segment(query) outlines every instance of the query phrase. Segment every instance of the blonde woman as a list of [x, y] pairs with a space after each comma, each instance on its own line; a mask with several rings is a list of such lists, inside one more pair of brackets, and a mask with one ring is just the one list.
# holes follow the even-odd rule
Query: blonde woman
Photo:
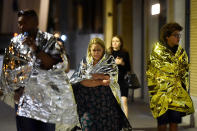
[[95, 38], [90, 41], [87, 51], [87, 56], [81, 62], [78, 70], [74, 74], [71, 78], [71, 81], [73, 88], [78, 110], [79, 120], [83, 131], [119, 131], [124, 128], [131, 130], [131, 127], [127, 119], [122, 111], [120, 107], [120, 95], [119, 86], [117, 82], [118, 74], [118, 69], [113, 57], [105, 52], [105, 48], [104, 41], [99, 38]]

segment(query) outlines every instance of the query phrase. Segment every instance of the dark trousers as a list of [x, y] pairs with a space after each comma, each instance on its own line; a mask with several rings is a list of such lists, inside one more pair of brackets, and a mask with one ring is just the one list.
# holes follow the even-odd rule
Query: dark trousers
[[169, 123], [176, 123], [177, 124], [182, 122], [181, 112], [180, 112], [173, 110], [168, 109], [164, 114], [157, 118], [158, 125], [165, 125]]
[[15, 110], [16, 118], [15, 116], [16, 121], [16, 125], [17, 131], [21, 131], [20, 125], [19, 122], [20, 116], [17, 115], [18, 105], [19, 104], [15, 104]]
[[33, 119], [20, 116], [16, 116], [16, 119], [17, 131], [55, 131], [55, 124], [49, 123], [44, 123], [44, 122]]

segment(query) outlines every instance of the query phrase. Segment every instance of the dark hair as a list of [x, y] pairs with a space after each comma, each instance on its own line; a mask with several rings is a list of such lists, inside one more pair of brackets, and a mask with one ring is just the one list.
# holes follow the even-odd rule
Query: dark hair
[[120, 46], [120, 50], [124, 49], [123, 48], [123, 40], [121, 36], [120, 35], [116, 35], [114, 36], [113, 36], [111, 40], [111, 44], [108, 50], [109, 51], [107, 52], [111, 54], [113, 50], [112, 45], [112, 39], [115, 37], [119, 39], [121, 44]]
[[30, 9], [26, 10], [20, 10], [17, 15], [19, 16], [17, 17], [26, 16], [27, 16], [35, 18], [36, 21], [38, 21], [38, 17], [36, 12], [34, 10]]
[[182, 31], [183, 29], [184, 28], [177, 23], [175, 22], [171, 22], [173, 23], [168, 23], [162, 26], [162, 28], [160, 30], [160, 41], [162, 42], [166, 42], [166, 37], [172, 36], [170, 35], [175, 31]]

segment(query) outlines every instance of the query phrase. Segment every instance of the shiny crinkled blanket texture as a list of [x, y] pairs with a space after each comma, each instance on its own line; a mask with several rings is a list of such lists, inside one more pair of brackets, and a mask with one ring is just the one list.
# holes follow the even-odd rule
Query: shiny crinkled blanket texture
[[24, 87], [24, 93], [20, 99], [17, 115], [22, 116], [38, 120], [45, 122], [54, 123], [63, 123], [69, 125], [73, 125], [78, 123], [78, 118], [77, 114], [76, 105], [72, 89], [65, 71], [67, 64], [67, 60], [65, 51], [62, 46], [57, 43], [55, 38], [50, 34], [39, 30], [35, 39], [35, 43], [41, 50], [55, 58], [57, 56], [61, 56], [62, 61], [53, 66], [53, 68], [49, 70], [44, 70], [40, 68], [40, 62], [30, 48], [23, 43], [23, 34], [20, 34], [12, 39], [9, 47], [7, 48], [4, 60], [3, 70], [1, 78], [1, 86], [4, 92], [4, 96], [10, 96], [13, 100], [13, 95], [8, 94], [13, 94], [14, 90], [17, 90], [20, 86]]
[[[95, 112], [101, 112], [106, 113], [108, 108], [109, 110], [110, 108], [108, 107], [110, 105], [113, 106], [108, 114], [109, 117], [112, 113], [117, 119], [119, 116], [120, 123], [117, 124], [119, 125], [112, 125], [115, 120], [114, 118], [112, 123], [111, 121], [104, 122], [106, 117], [106, 116], [102, 117], [102, 121], [100, 116], [98, 116], [98, 119], [93, 119], [96, 117], [92, 117], [93, 121], [97, 121], [101, 120], [101, 122], [96, 122], [97, 126], [103, 126], [98, 129], [105, 128], [106, 124], [110, 126], [106, 126], [106, 129], [111, 129], [112, 126], [121, 126], [125, 131], [128, 130], [128, 131], [132, 130], [132, 127], [131, 127], [129, 122], [118, 104], [121, 104], [120, 91], [120, 89], [118, 83], [118, 68], [116, 64], [113, 56], [108, 54], [104, 54], [102, 58], [97, 64], [93, 65], [93, 58], [91, 57], [87, 57], [83, 59], [82, 60], [78, 68], [71, 78], [70, 82], [72, 83], [76, 94], [76, 100], [80, 105], [81, 101], [83, 103], [89, 103], [86, 108], [82, 105], [78, 108], [79, 118], [81, 119], [82, 127], [84, 129], [88, 129], [82, 126], [84, 125], [91, 125], [89, 128], [93, 128], [96, 126], [92, 126], [92, 121], [88, 124], [85, 122], [89, 121], [89, 117], [90, 118], [96, 114]], [[80, 81], [87, 79], [91, 79], [91, 74], [95, 74], [93, 73], [102, 73], [110, 75], [110, 88], [106, 87], [99, 86], [94, 88], [90, 88], [81, 86], [76, 86], [77, 83], [78, 85]], [[91, 112], [92, 114], [83, 114], [85, 112], [84, 109], [89, 109], [88, 105], [89, 106], [93, 109]], [[102, 102], [102, 108], [97, 110], [97, 109]], [[108, 106], [105, 105], [109, 101], [109, 97], [111, 100], [109, 105], [108, 103]], [[83, 101], [79, 98], [83, 98], [83, 96], [87, 96], [86, 98], [84, 97]], [[114, 113], [118, 113], [118, 116], [117, 118], [116, 116], [117, 114], [113, 114]], [[94, 102], [95, 103], [89, 102], [93, 100]], [[84, 117], [83, 117], [79, 115], [84, 115]], [[96, 98], [99, 96], [100, 99]], [[92, 95], [87, 95], [89, 93]], [[97, 104], [94, 106], [92, 105]]]
[[116, 64], [115, 63], [113, 56], [112, 56], [108, 54], [104, 54], [103, 58], [95, 65], [93, 67], [93, 59], [88, 57], [87, 58], [82, 60], [79, 66], [79, 69], [75, 72], [71, 78], [70, 82], [73, 84], [81, 81], [85, 79], [89, 79], [91, 78], [91, 74], [98, 73], [102, 73], [110, 75], [110, 87], [115, 97], [119, 104], [120, 104], [120, 90], [119, 86], [117, 82], [118, 82], [118, 68]]
[[157, 42], [154, 46], [150, 56], [147, 67], [147, 73], [146, 71], [149, 90], [150, 100], [150, 106], [153, 116], [156, 118], [160, 116], [166, 112], [169, 109], [190, 114], [194, 112], [193, 102], [192, 101], [187, 91], [189, 86], [189, 70], [188, 57], [184, 49], [179, 45], [177, 50], [175, 54], [169, 49], [161, 43]]

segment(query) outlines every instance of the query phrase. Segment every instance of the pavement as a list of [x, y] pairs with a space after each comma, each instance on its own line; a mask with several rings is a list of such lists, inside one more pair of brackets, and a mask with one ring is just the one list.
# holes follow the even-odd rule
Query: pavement
[[[128, 105], [129, 107], [129, 120], [133, 128], [133, 131], [157, 131], [157, 123], [155, 119], [153, 118], [149, 108], [149, 105], [142, 100], [140, 99], [135, 99], [134, 102], [129, 99]], [[0, 101], [0, 131], [16, 131], [15, 118], [15, 116], [14, 109], [11, 108], [5, 104]], [[190, 125], [189, 125], [185, 123], [181, 123], [183, 124], [179, 125], [179, 131], [197, 131], [197, 128], [191, 128]]]
[[[133, 130], [134, 131], [157, 131], [157, 123], [156, 119], [154, 119], [151, 113], [149, 106], [149, 104], [145, 103], [143, 100], [139, 99], [134, 99], [134, 102], [130, 100], [129, 100], [128, 104], [129, 112], [129, 120], [132, 126]], [[191, 124], [182, 123], [180, 124], [179, 125], [179, 131], [197, 131], [197, 128], [193, 128], [189, 125]]]

